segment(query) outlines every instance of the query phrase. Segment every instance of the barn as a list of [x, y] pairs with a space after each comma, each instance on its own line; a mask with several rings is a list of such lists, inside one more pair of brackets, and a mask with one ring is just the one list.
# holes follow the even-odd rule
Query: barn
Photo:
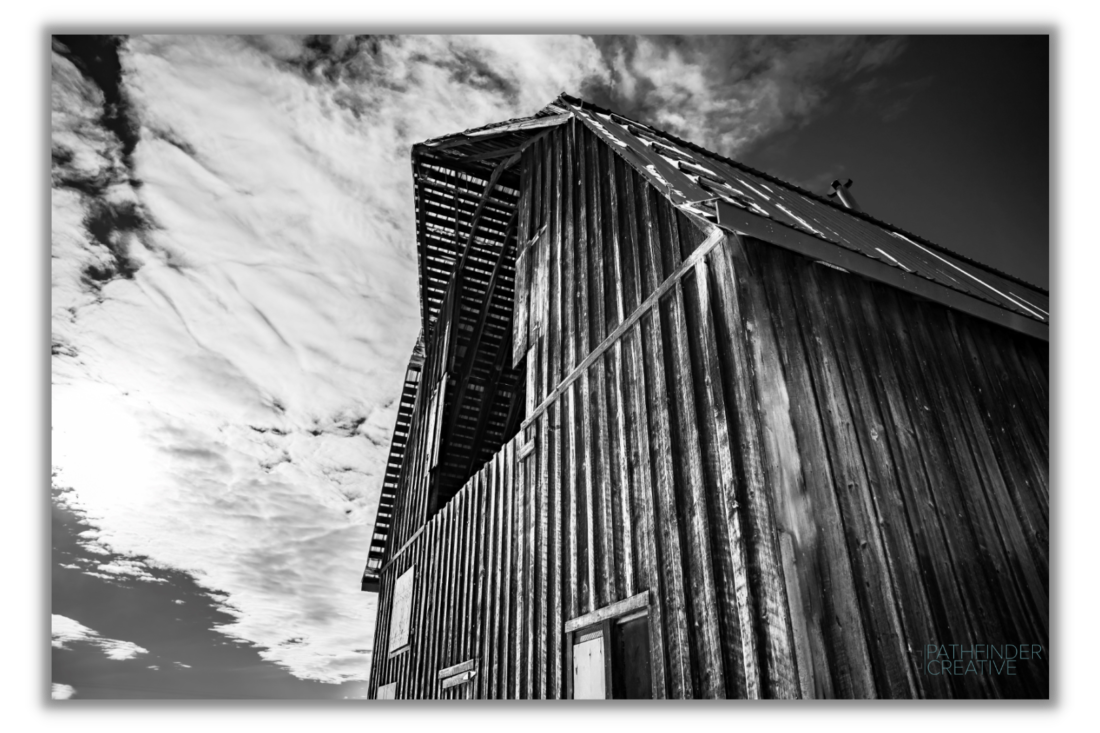
[[833, 197], [820, 196], [574, 97], [563, 95], [535, 115], [429, 140], [413, 147], [422, 332], [408, 368], [362, 588], [379, 594], [369, 696], [380, 698], [1043, 698], [1048, 696], [1049, 536], [1048, 293], [861, 212], [842, 184]]

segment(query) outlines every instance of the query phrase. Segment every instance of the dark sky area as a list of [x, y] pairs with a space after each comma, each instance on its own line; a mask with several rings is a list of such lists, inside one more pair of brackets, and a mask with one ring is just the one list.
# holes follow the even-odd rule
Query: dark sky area
[[52, 507], [52, 612], [78, 621], [106, 638], [129, 641], [147, 650], [129, 659], [112, 659], [92, 641], [67, 642], [64, 648], [52, 648], [51, 681], [76, 687], [80, 699], [336, 699], [362, 695], [362, 683], [328, 684], [296, 678], [277, 665], [262, 659], [257, 649], [214, 630], [216, 626], [232, 623], [235, 617], [218, 609], [208, 590], [202, 588], [186, 573], [154, 568], [150, 573], [164, 582], [149, 582], [120, 575], [110, 579], [93, 576], [85, 572], [116, 558], [87, 551], [77, 537], [90, 527], [77, 515], [55, 502]]
[[1047, 289], [1049, 276], [1049, 42], [1047, 36], [911, 36], [897, 60], [877, 72], [872, 83], [856, 78], [839, 88], [827, 111], [802, 127], [781, 132], [744, 157], [743, 162], [792, 181], [816, 184], [815, 192], [826, 191], [834, 173], [853, 179], [853, 194], [867, 213]]

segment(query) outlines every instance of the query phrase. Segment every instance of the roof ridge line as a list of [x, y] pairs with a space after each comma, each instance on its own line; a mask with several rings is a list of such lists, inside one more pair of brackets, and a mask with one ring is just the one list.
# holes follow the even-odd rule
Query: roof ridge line
[[[849, 209], [821, 195], [732, 159], [645, 123], [639, 123], [651, 128], [654, 132], [678, 144], [699, 153], [705, 154], [744, 171], [761, 177], [770, 182], [782, 186], [849, 215], [866, 221], [882, 228], [908, 237], [941, 253], [954, 257], [967, 264], [978, 267], [1011, 282], [1025, 286], [1048, 297], [1050, 292], [1022, 278], [1005, 272], [915, 234], [860, 210]], [[563, 101], [599, 112], [603, 114], [613, 115], [636, 122], [622, 114], [562, 92], [551, 104]]]

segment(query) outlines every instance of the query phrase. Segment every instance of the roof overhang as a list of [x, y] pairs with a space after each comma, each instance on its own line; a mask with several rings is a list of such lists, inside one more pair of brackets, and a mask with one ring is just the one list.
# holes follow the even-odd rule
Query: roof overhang
[[495, 260], [506, 243], [519, 199], [519, 173], [517, 164], [523, 151], [543, 134], [571, 118], [572, 114], [556, 114], [545, 110], [534, 116], [449, 135], [414, 145], [412, 155], [417, 227], [422, 326], [427, 335], [439, 315], [445, 292], [455, 272], [462, 269], [471, 256], [486, 260]]
[[720, 227], [730, 232], [760, 240], [790, 250], [819, 262], [892, 286], [1010, 329], [1045, 341], [1049, 341], [1049, 326], [1043, 323], [942, 285], [933, 280], [916, 276], [897, 267], [893, 267], [792, 228], [781, 226], [768, 219], [750, 214], [720, 200], [717, 204], [717, 222]]

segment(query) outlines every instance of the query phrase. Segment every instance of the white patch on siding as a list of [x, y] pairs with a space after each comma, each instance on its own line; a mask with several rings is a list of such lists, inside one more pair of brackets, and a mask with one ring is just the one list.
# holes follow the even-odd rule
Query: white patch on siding
[[690, 203], [679, 204], [678, 208], [683, 211], [693, 214], [702, 218], [714, 219], [716, 215], [714, 213], [703, 210], [693, 205], [693, 204], [704, 203], [706, 202], [694, 202]]
[[409, 644], [409, 632], [414, 582], [414, 573], [415, 567], [411, 567], [395, 580], [388, 649], [390, 653]]
[[663, 177], [657, 170], [653, 164], [646, 165], [646, 170], [652, 175], [663, 185], [667, 187], [672, 187], [668, 180]]
[[573, 650], [573, 699], [606, 699], [606, 694], [604, 656], [604, 642], [603, 637], [599, 636], [574, 645]]

